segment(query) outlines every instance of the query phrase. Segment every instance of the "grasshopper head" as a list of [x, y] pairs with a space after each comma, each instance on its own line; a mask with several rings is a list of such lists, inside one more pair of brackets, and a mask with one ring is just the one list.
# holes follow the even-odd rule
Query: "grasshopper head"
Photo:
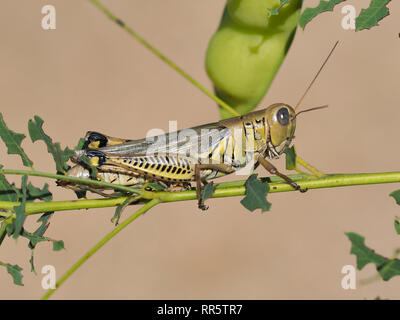
[[296, 125], [296, 114], [293, 108], [286, 104], [280, 103], [276, 103], [271, 105], [265, 109], [265, 117], [267, 124], [269, 128], [269, 140], [272, 145], [277, 153], [280, 154], [289, 146], [294, 136]]

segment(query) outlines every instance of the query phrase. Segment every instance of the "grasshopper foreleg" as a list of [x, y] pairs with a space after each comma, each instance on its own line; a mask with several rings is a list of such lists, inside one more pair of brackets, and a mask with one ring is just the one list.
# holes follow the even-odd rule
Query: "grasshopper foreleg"
[[281, 178], [294, 188], [294, 189], [299, 191], [302, 192], [302, 193], [307, 191], [307, 189], [304, 189], [302, 188], [290, 178], [287, 176], [279, 172], [277, 168], [271, 163], [261, 156], [259, 156], [257, 160], [268, 172]]

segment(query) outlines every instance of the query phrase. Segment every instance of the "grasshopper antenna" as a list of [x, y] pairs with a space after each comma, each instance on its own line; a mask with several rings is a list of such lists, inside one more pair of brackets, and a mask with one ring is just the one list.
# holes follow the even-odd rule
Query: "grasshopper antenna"
[[295, 116], [296, 118], [299, 114], [311, 111], [323, 109], [328, 107], [328, 105], [322, 105], [324, 106], [315, 107], [304, 110], [301, 111], [296, 113]]
[[296, 109], [302, 102], [310, 89], [321, 72], [326, 64], [333, 53], [339, 42], [340, 41], [337, 41], [331, 50], [329, 54], [322, 65], [312, 81], [296, 105], [294, 109], [296, 110]]

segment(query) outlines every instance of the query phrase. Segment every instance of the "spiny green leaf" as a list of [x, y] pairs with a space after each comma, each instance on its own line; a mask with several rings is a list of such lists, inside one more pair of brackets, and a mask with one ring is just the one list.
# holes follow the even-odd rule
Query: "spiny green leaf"
[[17, 239], [20, 234], [22, 230], [25, 219], [26, 218], [25, 213], [25, 209], [27, 193], [27, 175], [23, 175], [21, 184], [22, 194], [21, 204], [19, 206], [15, 206], [14, 209], [16, 216], [14, 223], [14, 227], [13, 238]]
[[43, 213], [41, 217], [36, 221], [41, 223], [41, 224], [36, 231], [35, 229], [34, 235], [42, 236], [45, 232], [47, 229], [49, 225], [49, 220], [52, 216], [54, 212], [45, 212], [47, 213]]
[[30, 250], [31, 248], [31, 256], [30, 260], [31, 267], [31, 271], [35, 273], [34, 260], [34, 249], [39, 242], [49, 241], [53, 243], [53, 250], [58, 251], [64, 248], [64, 242], [61, 240], [54, 240], [47, 237], [42, 237], [47, 228], [49, 224], [47, 223], [52, 213], [45, 213], [38, 221], [42, 221], [42, 225], [33, 233], [30, 233], [25, 230], [22, 231], [21, 236], [26, 238], [30, 240], [29, 245]]
[[263, 183], [257, 179], [257, 174], [252, 174], [247, 180], [245, 184], [246, 190], [246, 196], [241, 200], [241, 204], [250, 211], [254, 211], [254, 210], [259, 208], [263, 211], [268, 211], [272, 205], [266, 199], [267, 192], [269, 191], [269, 186], [267, 183]]
[[352, 244], [351, 249], [352, 254], [356, 255], [357, 259], [357, 267], [360, 271], [365, 265], [371, 263], [375, 264], [376, 268], [383, 280], [387, 281], [392, 277], [400, 275], [400, 260], [396, 259], [389, 259], [375, 253], [375, 251], [365, 246], [365, 238], [357, 233], [350, 232], [346, 233], [346, 234]]
[[115, 220], [115, 225], [117, 225], [119, 221], [122, 211], [134, 200], [132, 199], [136, 196], [132, 196], [130, 197], [129, 197], [121, 204], [116, 208], [115, 213], [111, 221], [112, 222], [114, 223]]
[[5, 237], [8, 233], [7, 232], [7, 228], [13, 221], [12, 217], [8, 217], [1, 221], [0, 232], [0, 245], [1, 245]]
[[369, 7], [366, 9], [362, 9], [359, 15], [356, 19], [356, 31], [372, 28], [374, 26], [378, 26], [378, 22], [390, 14], [387, 5], [391, 0], [372, 0]]
[[16, 133], [9, 129], [5, 123], [2, 115], [0, 112], [0, 136], [6, 145], [8, 150], [8, 154], [16, 154], [20, 156], [24, 165], [28, 167], [32, 168], [33, 163], [28, 157], [22, 148], [21, 145], [22, 140], [25, 138], [25, 135], [23, 134]]
[[400, 225], [399, 218], [397, 217], [395, 217], [394, 222], [394, 226], [397, 234], [400, 235]]
[[35, 249], [37, 243], [41, 241], [41, 240], [37, 241], [37, 238], [43, 238], [43, 235], [47, 229], [49, 225], [48, 221], [51, 216], [54, 212], [45, 212], [37, 221], [37, 222], [41, 222], [41, 224], [35, 231], [32, 235], [32, 238], [26, 237], [30, 240], [28, 246], [31, 250], [31, 259], [29, 260], [31, 265], [31, 272], [37, 272], [35, 271], [34, 262], [34, 247]]
[[14, 284], [18, 285], [23, 286], [22, 279], [23, 276], [21, 272], [22, 270], [22, 268], [17, 265], [15, 265], [7, 264], [6, 267], [7, 268], [7, 272], [12, 276]]
[[[28, 245], [28, 246], [31, 250], [31, 257], [30, 261], [31, 267], [31, 272], [35, 272], [34, 261], [34, 247], [35, 249], [37, 243], [42, 241], [44, 241], [39, 239], [45, 238], [43, 236], [45, 232], [49, 226], [49, 222], [48, 221], [51, 217], [54, 212], [45, 212], [37, 221], [37, 222], [41, 222], [41, 225], [36, 229], [32, 235], [32, 238], [27, 237], [30, 241]], [[40, 240], [38, 241], [36, 240], [38, 239]]]
[[34, 260], [34, 249], [36, 245], [40, 242], [49, 241], [53, 243], [53, 249], [54, 251], [58, 251], [64, 248], [64, 242], [61, 240], [54, 240], [50, 238], [46, 237], [43, 237], [42, 234], [44, 233], [48, 226], [48, 224], [45, 224], [50, 216], [48, 216], [48, 215], [43, 218], [42, 225], [45, 228], [40, 229], [40, 233], [38, 232], [39, 228], [37, 231], [34, 231], [38, 233], [30, 233], [25, 230], [22, 231], [21, 236], [26, 238], [30, 240], [29, 244], [29, 248], [32, 250], [31, 253], [30, 263], [31, 265], [31, 271], [35, 273]]
[[206, 184], [203, 191], [202, 196], [203, 201], [204, 201], [211, 197], [214, 193], [216, 189], [217, 185], [212, 182], [207, 184]]
[[392, 194], [391, 192], [389, 196], [393, 197], [398, 205], [400, 205], [400, 190], [395, 190], [397, 191], [393, 191]]
[[35, 235], [26, 231], [27, 230], [22, 230], [21, 235], [21, 236], [26, 238], [30, 240], [30, 243], [32, 243], [32, 246], [35, 247], [37, 243], [45, 241], [53, 241], [52, 239], [40, 236], [41, 235]]
[[59, 143], [53, 143], [52, 139], [44, 132], [42, 127], [44, 122], [40, 117], [34, 115], [34, 120], [29, 120], [28, 125], [29, 132], [32, 142], [39, 140], [43, 140], [47, 147], [48, 152], [52, 155], [56, 164], [56, 168], [57, 172], [64, 173], [68, 169], [68, 165], [66, 163], [70, 157], [74, 156], [74, 151], [70, 150], [67, 146], [63, 151], [61, 148]]
[[285, 149], [284, 153], [286, 154], [286, 169], [289, 170], [295, 170], [296, 168], [296, 153], [295, 146], [293, 146], [290, 148]]
[[[19, 196], [18, 191], [15, 186], [10, 184], [4, 175], [0, 174], [0, 201], [5, 201], [14, 202], [18, 201]], [[4, 166], [0, 165], [0, 169], [4, 168], [2, 167]]]
[[64, 242], [61, 240], [57, 241], [53, 241], [53, 250], [55, 251], [59, 251], [65, 248], [64, 246]]
[[84, 138], [80, 138], [77, 145], [74, 149], [74, 150], [79, 151], [77, 150], [81, 150], [83, 149], [86, 142]]
[[49, 201], [52, 200], [52, 193], [48, 190], [48, 186], [49, 187], [47, 183], [45, 183], [42, 189], [35, 187], [30, 183], [29, 182], [27, 189], [27, 201], [31, 202], [37, 199], [45, 201]]
[[321, 0], [317, 7], [313, 8], [306, 8], [303, 12], [300, 18], [299, 23], [300, 27], [304, 29], [306, 25], [307, 24], [318, 15], [321, 13], [329, 11], [333, 11], [333, 8], [338, 4], [346, 0], [333, 0], [323, 1]]

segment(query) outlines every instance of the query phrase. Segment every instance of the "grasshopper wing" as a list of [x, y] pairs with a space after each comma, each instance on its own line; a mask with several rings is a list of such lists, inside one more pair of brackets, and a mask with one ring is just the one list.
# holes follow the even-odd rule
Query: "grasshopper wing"
[[[184, 155], [196, 159], [204, 156], [205, 154], [210, 153], [220, 144], [222, 140], [229, 138], [231, 134], [229, 129], [217, 123], [208, 124], [181, 130], [165, 134], [127, 142], [104, 147], [96, 149], [107, 154], [119, 155], [119, 156], [139, 154], [145, 154], [149, 155], [156, 154], [175, 154]], [[85, 155], [86, 150], [78, 151], [78, 155]]]

